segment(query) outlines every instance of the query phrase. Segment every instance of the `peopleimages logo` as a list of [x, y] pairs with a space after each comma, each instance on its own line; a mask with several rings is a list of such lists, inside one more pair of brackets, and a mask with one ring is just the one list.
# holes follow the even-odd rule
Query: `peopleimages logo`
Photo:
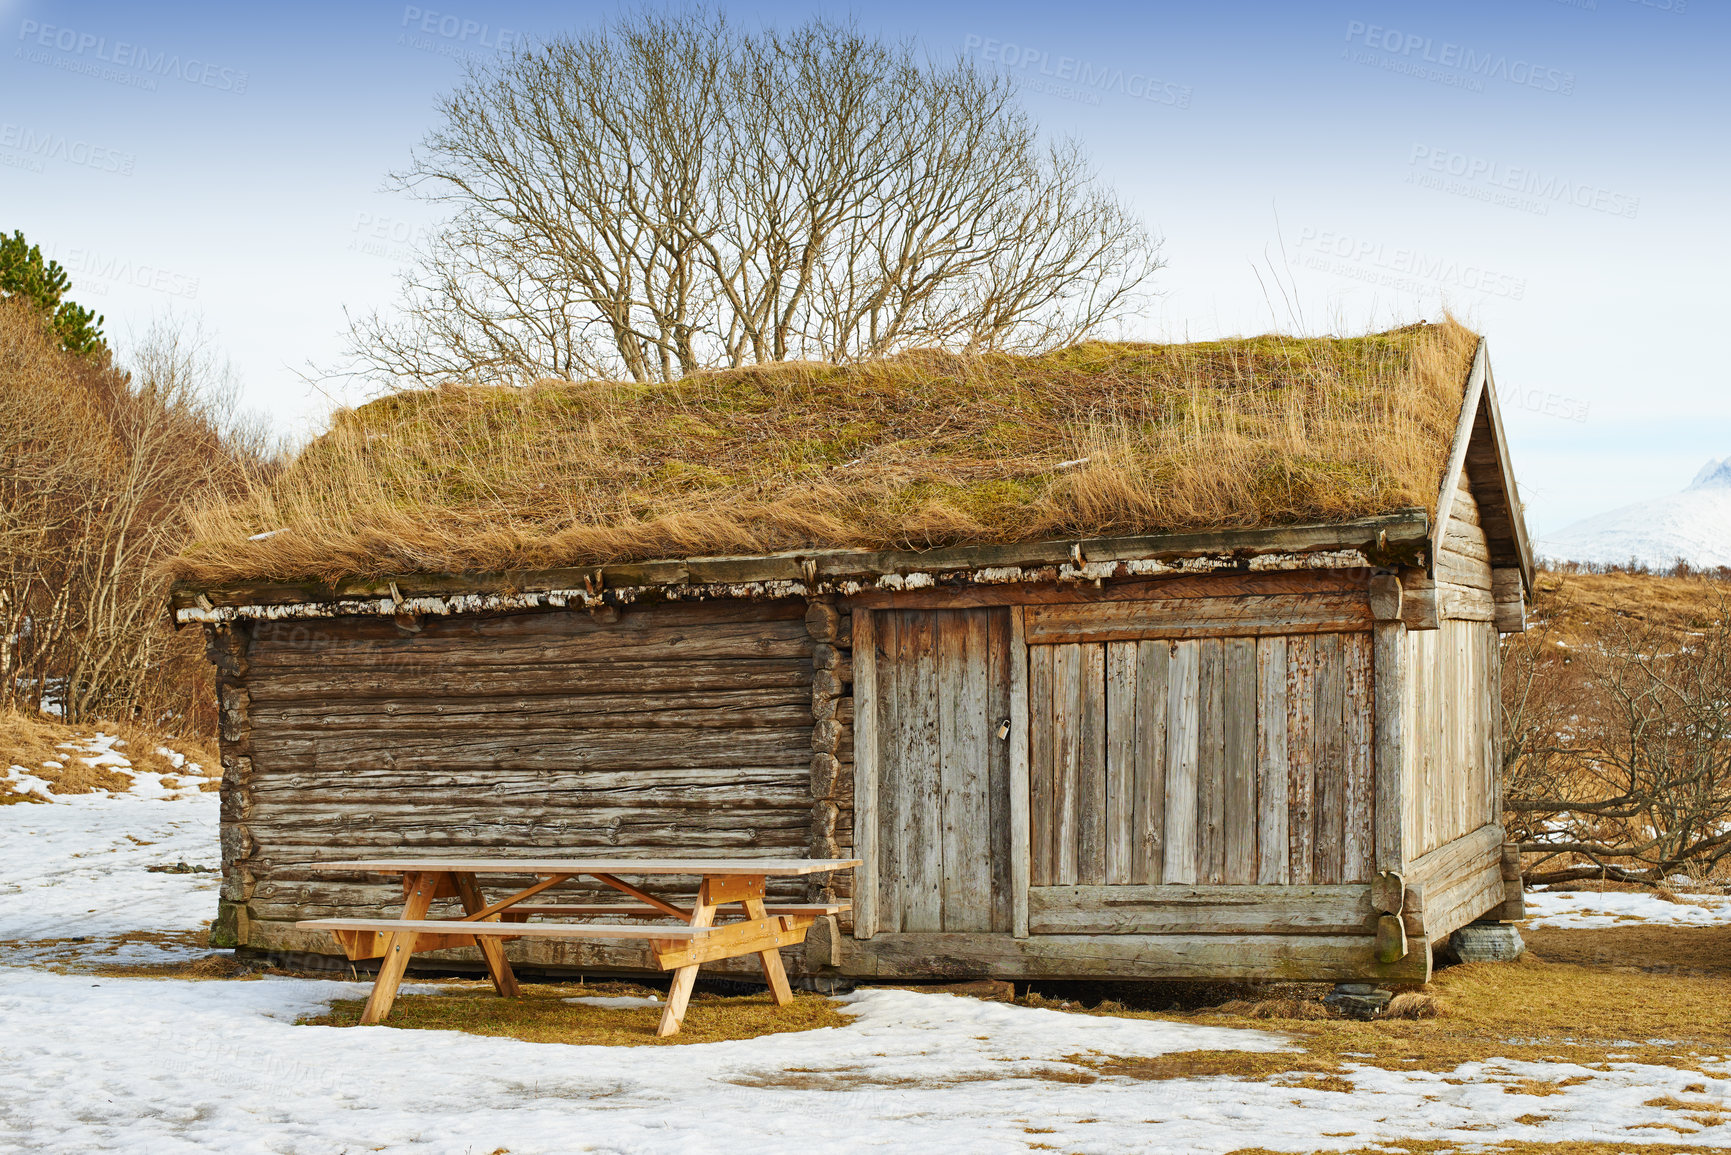
[[[53, 160], [119, 175], [133, 175], [136, 158], [134, 154], [122, 152], [86, 141], [48, 132], [40, 132], [9, 122], [0, 124], [0, 148], [21, 153], [40, 161]], [[33, 171], [44, 171], [39, 163]]]
[[[1544, 173], [1531, 167], [1508, 165], [1496, 160], [1416, 143], [1409, 159], [1409, 182], [1479, 199], [1492, 199], [1487, 193], [1508, 193], [1507, 204], [1545, 216], [1550, 203], [1565, 203], [1578, 208], [1634, 219], [1639, 211], [1639, 198], [1598, 186]], [[1441, 177], [1452, 177], [1464, 184], [1483, 187], [1465, 188], [1442, 181]]]
[[1304, 267], [1422, 296], [1439, 287], [1472, 291], [1519, 301], [1524, 298], [1527, 280], [1479, 265], [1427, 254], [1415, 249], [1390, 246], [1344, 233], [1305, 227], [1301, 231], [1297, 247], [1304, 252], [1299, 261]]
[[[1414, 74], [1422, 78], [1480, 90], [1485, 80], [1497, 80], [1561, 95], [1573, 95], [1575, 73], [1492, 52], [1479, 52], [1460, 44], [1358, 21], [1349, 21], [1346, 37], [1348, 45], [1342, 57], [1389, 70]], [[1369, 53], [1354, 53], [1353, 45], [1361, 45]]]
[[[18, 40], [24, 43], [17, 53], [41, 63], [56, 63], [37, 49], [53, 49], [72, 59], [58, 65], [72, 71], [90, 72], [108, 79], [123, 79], [117, 75], [107, 75], [100, 65], [142, 73], [147, 77], [172, 78], [203, 87], [240, 94], [246, 91], [249, 73], [165, 51], [152, 52], [149, 48], [125, 41], [109, 42], [108, 38], [27, 19], [21, 22]], [[155, 85], [137, 85], [138, 78], [129, 78], [126, 82], [151, 89]]]
[[1099, 93], [1108, 93], [1179, 108], [1189, 108], [1193, 91], [1192, 87], [1156, 78], [1152, 75], [1094, 63], [1069, 56], [1054, 57], [1047, 51], [971, 34], [965, 38], [965, 52], [989, 63], [1031, 74], [1029, 87], [1055, 95], [1084, 98], [1090, 103], [1099, 103]]

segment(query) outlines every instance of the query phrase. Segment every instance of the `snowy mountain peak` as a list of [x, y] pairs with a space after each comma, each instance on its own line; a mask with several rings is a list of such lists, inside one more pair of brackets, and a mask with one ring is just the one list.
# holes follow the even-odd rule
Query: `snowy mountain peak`
[[1702, 568], [1731, 566], [1731, 456], [1707, 461], [1682, 492], [1632, 505], [1580, 521], [1539, 541], [1539, 553], [1551, 559], [1619, 565], [1632, 561], [1661, 570], [1681, 560]]
[[1687, 488], [1691, 490], [1706, 488], [1731, 488], [1731, 455], [1721, 459], [1710, 459], [1697, 473]]

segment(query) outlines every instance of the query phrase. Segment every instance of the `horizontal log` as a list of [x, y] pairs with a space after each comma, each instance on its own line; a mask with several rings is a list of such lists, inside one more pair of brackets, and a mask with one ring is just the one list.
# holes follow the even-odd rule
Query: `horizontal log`
[[1434, 630], [1440, 628], [1440, 619], [1438, 593], [1434, 579], [1420, 570], [1403, 570], [1400, 575], [1402, 588], [1401, 619], [1409, 630]]
[[356, 731], [373, 734], [438, 735], [455, 729], [501, 736], [563, 730], [682, 730], [807, 729], [813, 722], [809, 695], [802, 701], [777, 705], [716, 706], [705, 702], [690, 702], [683, 708], [670, 705], [633, 711], [591, 712], [577, 703], [545, 699], [521, 700], [523, 709], [508, 709], [509, 703], [475, 704], [468, 708], [456, 703], [435, 708], [387, 710], [332, 709], [323, 721], [302, 710], [290, 719], [267, 707], [252, 713], [252, 733], [281, 737], [321, 737]]
[[323, 703], [255, 701], [248, 708], [251, 725], [324, 726], [368, 724], [376, 720], [395, 721], [426, 718], [445, 726], [453, 720], [529, 717], [561, 720], [595, 718], [599, 724], [612, 724], [611, 719], [642, 717], [657, 723], [679, 724], [681, 716], [708, 713], [750, 716], [759, 711], [779, 711], [787, 707], [806, 707], [809, 725], [810, 694], [797, 685], [762, 688], [718, 688], [699, 695], [686, 690], [667, 691], [649, 681], [638, 692], [579, 695], [525, 691], [501, 695], [468, 692], [444, 695], [419, 693], [381, 702], [354, 703], [338, 699]]
[[1499, 824], [1490, 823], [1427, 852], [1409, 863], [1405, 875], [1409, 886], [1416, 885], [1425, 887], [1427, 909], [1431, 907], [1437, 892], [1486, 864], [1494, 867], [1500, 880], [1504, 830]]
[[179, 610], [207, 602], [220, 606], [279, 605], [332, 602], [346, 598], [389, 598], [392, 579], [405, 597], [520, 591], [584, 589], [585, 583], [605, 587], [804, 581], [809, 573], [828, 581], [977, 568], [1053, 566], [1069, 563], [1078, 549], [1091, 562], [1229, 555], [1292, 554], [1360, 548], [1382, 560], [1409, 560], [1429, 544], [1428, 515], [1416, 508], [1347, 522], [1124, 537], [1106, 537], [948, 547], [928, 550], [817, 550], [771, 555], [656, 560], [590, 568], [459, 575], [411, 574], [336, 582], [266, 583], [257, 582], [204, 586], [176, 583], [170, 599]]
[[578, 699], [593, 695], [658, 693], [667, 694], [782, 688], [808, 689], [813, 675], [807, 663], [798, 659], [684, 659], [674, 662], [625, 661], [584, 665], [532, 663], [465, 670], [462, 663], [416, 664], [384, 669], [331, 669], [314, 667], [258, 673], [249, 676], [248, 686], [254, 705], [267, 702], [328, 702], [354, 699], [518, 695], [562, 695]]
[[1495, 606], [1488, 591], [1440, 581], [1437, 586], [1439, 599], [1439, 612], [1443, 619], [1487, 622], [1494, 621], [1496, 615]]
[[1370, 934], [1377, 920], [1368, 884], [1351, 885], [1281, 885], [1193, 886], [1189, 885], [1032, 887], [1029, 891], [1029, 929], [1032, 934], [1251, 934]]
[[873, 590], [853, 595], [848, 602], [858, 608], [895, 609], [971, 608], [1007, 605], [1077, 605], [1152, 600], [1236, 597], [1251, 595], [1302, 594], [1364, 590], [1374, 571], [1361, 566], [1335, 569], [1247, 572], [1236, 570], [1200, 575], [1168, 575], [1154, 578], [1120, 579], [1097, 586], [1090, 582], [1015, 583], [947, 586], [943, 585], [912, 590]]
[[[337, 772], [313, 771], [276, 767], [255, 776], [251, 790], [253, 799], [292, 799], [310, 793], [318, 800], [346, 806], [362, 802], [379, 803], [380, 797], [411, 790], [422, 796], [445, 790], [479, 808], [488, 798], [562, 797], [593, 792], [597, 797], [630, 798], [690, 789], [699, 791], [754, 790], [764, 787], [798, 786], [804, 779], [800, 767], [792, 765], [735, 765], [712, 767], [652, 767], [624, 773], [606, 769], [580, 770], [498, 770], [483, 779], [466, 770], [408, 771], [374, 768]], [[412, 814], [421, 803], [403, 806], [398, 798], [393, 808]]]
[[1367, 590], [1310, 594], [1245, 595], [1219, 598], [1170, 599], [1158, 601], [1097, 603], [1089, 605], [1031, 606], [1026, 609], [1025, 633], [1028, 644], [1117, 641], [1164, 637], [1249, 636], [1370, 630], [1372, 623]]
[[441, 664], [454, 660], [475, 668], [534, 662], [582, 666], [619, 660], [658, 661], [711, 658], [792, 658], [808, 663], [813, 643], [797, 623], [732, 623], [597, 633], [576, 637], [559, 635], [506, 638], [416, 634], [393, 640], [354, 639], [337, 629], [309, 630], [309, 638], [294, 644], [261, 645], [256, 642], [248, 654], [250, 670], [260, 672], [317, 668], [376, 668]]
[[707, 815], [717, 824], [748, 825], [753, 818], [782, 811], [810, 810], [809, 784], [795, 781], [779, 787], [679, 789], [645, 795], [624, 806], [616, 796], [580, 793], [508, 806], [492, 798], [488, 807], [459, 796], [429, 798], [405, 812], [387, 797], [342, 797], [334, 799], [278, 796], [253, 802], [246, 821], [256, 839], [276, 824], [334, 822], [346, 818], [390, 828], [394, 818], [420, 828], [438, 825], [491, 826], [504, 823], [544, 825], [553, 821], [575, 827], [610, 828], [645, 821], [690, 823]]
[[506, 735], [473, 734], [460, 731], [442, 734], [407, 735], [352, 732], [313, 736], [279, 735], [263, 730], [252, 734], [252, 754], [259, 767], [278, 765], [325, 769], [422, 768], [437, 770], [460, 766], [472, 771], [498, 769], [602, 769], [629, 770], [641, 767], [697, 767], [748, 764], [807, 765], [811, 754], [808, 730], [794, 729], [708, 731], [700, 729], [671, 731], [623, 729]]
[[1499, 864], [1493, 861], [1484, 863], [1444, 887], [1427, 886], [1425, 890], [1425, 932], [1434, 943], [1455, 930], [1501, 907], [1506, 901], [1506, 885], [1500, 874]]
[[841, 940], [841, 970], [848, 975], [873, 978], [1134, 979], [1174, 979], [1425, 982], [1430, 978], [1430, 951], [1416, 947], [1396, 963], [1379, 963], [1374, 956], [1375, 940], [1372, 935], [1037, 935], [1019, 940], [1008, 934], [925, 933], [880, 933], [867, 940]]

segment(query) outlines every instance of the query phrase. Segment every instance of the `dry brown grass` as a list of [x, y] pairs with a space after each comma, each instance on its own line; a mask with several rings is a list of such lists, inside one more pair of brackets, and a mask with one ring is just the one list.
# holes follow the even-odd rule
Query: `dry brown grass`
[[[386, 1021], [387, 1026], [409, 1029], [453, 1030], [539, 1042], [599, 1045], [677, 1045], [753, 1038], [769, 1034], [846, 1026], [850, 1021], [826, 998], [797, 991], [793, 1004], [778, 1008], [767, 993], [747, 996], [723, 996], [701, 991], [694, 995], [679, 1034], [662, 1039], [654, 1034], [661, 1015], [660, 1007], [600, 1007], [563, 1001], [574, 996], [650, 994], [649, 990], [627, 984], [525, 985], [521, 999], [500, 999], [486, 982], [451, 984], [439, 995], [400, 995]], [[300, 1019], [303, 1024], [345, 1027], [357, 1025], [365, 1000], [338, 1000], [328, 1014]]]
[[[220, 785], [220, 763], [217, 754], [199, 741], [161, 735], [135, 723], [105, 721], [89, 726], [69, 726], [53, 720], [12, 711], [0, 711], [0, 771], [17, 764], [47, 782], [50, 794], [87, 794], [98, 790], [126, 791], [133, 785], [131, 777], [110, 767], [88, 765], [71, 747], [100, 733], [120, 738], [115, 751], [127, 759], [134, 769], [177, 777], [181, 786], [197, 782], [202, 790], [217, 790]], [[164, 748], [175, 750], [201, 769], [205, 777], [201, 779], [191, 773], [190, 767], [176, 768], [171, 760], [157, 751]], [[0, 788], [0, 803], [30, 800], [30, 796]]]
[[195, 543], [171, 565], [176, 578], [197, 584], [431, 572], [503, 571], [687, 556], [829, 547], [893, 548], [1332, 521], [1434, 504], [1477, 336], [1453, 321], [1349, 339], [1256, 338], [1173, 346], [1091, 343], [1031, 358], [917, 353], [849, 367], [793, 363], [701, 374], [669, 385], [545, 382], [529, 389], [463, 388], [399, 393], [335, 416], [329, 431], [270, 483], [241, 502], [205, 508], [195, 516]]
[[1597, 641], [1603, 624], [1616, 617], [1647, 621], [1682, 632], [1703, 627], [1720, 595], [1730, 592], [1725, 583], [1698, 577], [1669, 577], [1624, 573], [1588, 574], [1543, 570], [1536, 576], [1531, 612], [1534, 619], [1548, 628], [1548, 640], [1574, 646]]
[[[1239, 1002], [1182, 1015], [1116, 1011], [1131, 1017], [1178, 1018], [1203, 1024], [1271, 1028], [1291, 1037], [1301, 1049], [1287, 1054], [1226, 1051], [1177, 1052], [1150, 1058], [1076, 1055], [1069, 1060], [1099, 1075], [1154, 1080], [1225, 1075], [1254, 1080], [1349, 1076], [1353, 1065], [1448, 1073], [1465, 1063], [1504, 1060], [1555, 1061], [1599, 1067], [1610, 1058], [1690, 1069], [1731, 1052], [1731, 1011], [1720, 975], [1681, 970], [1645, 972], [1628, 968], [1548, 963], [1530, 953], [1517, 963], [1463, 965], [1444, 969], [1423, 993], [1438, 1014], [1423, 1019], [1380, 1018], [1366, 1022], [1336, 1018], [1316, 1018], [1300, 1010], [1289, 1016], [1263, 1013], [1272, 1004]], [[1512, 1093], [1554, 1093], [1509, 1076], [1503, 1080]]]

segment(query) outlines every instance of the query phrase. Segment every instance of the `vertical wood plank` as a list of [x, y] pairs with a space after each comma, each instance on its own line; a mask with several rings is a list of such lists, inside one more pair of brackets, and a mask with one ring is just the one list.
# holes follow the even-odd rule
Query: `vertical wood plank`
[[902, 757], [899, 774], [909, 851], [902, 879], [904, 932], [942, 930], [942, 899], [943, 857], [937, 652], [938, 611], [901, 611], [898, 663], [898, 707], [904, 716]]
[[1009, 843], [1006, 859], [1009, 865], [1010, 929], [1014, 937], [1025, 938], [1029, 935], [1028, 892], [1031, 882], [1033, 840], [1031, 818], [1031, 784], [1029, 651], [1025, 643], [1023, 607], [1008, 607], [1003, 618], [1008, 631], [1004, 663], [1007, 667], [1008, 713], [1011, 724], [1008, 755]]
[[905, 812], [907, 800], [902, 780], [907, 773], [905, 758], [907, 714], [899, 705], [906, 688], [906, 671], [902, 665], [902, 633], [905, 616], [902, 612], [878, 612], [876, 616], [880, 770], [879, 775], [879, 845], [881, 861], [877, 918], [879, 932], [898, 933], [904, 928], [905, 914], [904, 878], [909, 868], [910, 842], [907, 828], [912, 816]]
[[1406, 679], [1406, 626], [1399, 619], [1377, 623], [1373, 628], [1372, 664], [1374, 708], [1374, 866], [1377, 871], [1405, 873], [1407, 809], [1405, 793], [1407, 683]]
[[1055, 886], [1056, 874], [1055, 854], [1057, 815], [1056, 782], [1056, 694], [1055, 645], [1035, 645], [1027, 648], [1028, 655], [1030, 886]]
[[864, 863], [855, 870], [852, 892], [855, 939], [871, 939], [877, 930], [878, 878], [881, 867], [879, 850], [878, 763], [879, 737], [876, 614], [868, 609], [855, 609], [851, 615], [854, 719], [854, 855]]
[[1207, 638], [1200, 641], [1200, 670], [1198, 699], [1200, 736], [1197, 767], [1198, 849], [1197, 880], [1206, 884], [1224, 883], [1225, 848], [1224, 837], [1225, 814], [1224, 749], [1225, 683], [1224, 642], [1218, 638]]
[[1315, 824], [1314, 772], [1315, 756], [1313, 724], [1315, 708], [1314, 647], [1312, 636], [1289, 636], [1287, 646], [1287, 708], [1288, 824], [1289, 882], [1296, 885], [1314, 883], [1314, 846]]
[[1106, 756], [1106, 722], [1105, 643], [1081, 645], [1081, 684], [1077, 824], [1077, 882], [1086, 885], [1102, 885], [1105, 881], [1108, 802], [1108, 772]]
[[941, 865], [942, 925], [945, 931], [989, 931], [991, 927], [991, 849], [988, 783], [989, 732], [987, 712], [988, 609], [938, 611], [939, 698], [941, 758], [943, 852]]
[[1195, 639], [1173, 643], [1168, 684], [1166, 787], [1164, 814], [1163, 883], [1197, 883], [1197, 769], [1201, 736], [1198, 709], [1201, 643]]
[[1168, 683], [1172, 645], [1164, 640], [1139, 641], [1136, 665], [1136, 745], [1134, 757], [1135, 797], [1133, 883], [1160, 884], [1164, 881], [1164, 835], [1166, 782]]
[[1224, 867], [1222, 881], [1227, 884], [1254, 884], [1257, 880], [1258, 799], [1257, 794], [1258, 749], [1257, 728], [1257, 647], [1255, 638], [1228, 638], [1224, 643]]
[[1054, 791], [1057, 806], [1056, 835], [1054, 847], [1054, 883], [1068, 886], [1077, 882], [1077, 851], [1082, 739], [1082, 669], [1081, 646], [1072, 643], [1057, 645], [1054, 650], [1054, 719], [1055, 775]]
[[1138, 641], [1107, 643], [1105, 680], [1107, 781], [1105, 805], [1106, 838], [1104, 870], [1104, 883], [1116, 885], [1134, 882], [1137, 834], [1137, 717], [1139, 705], [1137, 679]]
[[1316, 703], [1314, 720], [1316, 756], [1315, 775], [1315, 862], [1312, 881], [1329, 885], [1343, 881], [1346, 795], [1346, 774], [1343, 719], [1345, 680], [1342, 634], [1318, 634], [1314, 642]]
[[1345, 833], [1341, 882], [1368, 882], [1372, 879], [1375, 854], [1373, 744], [1374, 698], [1372, 686], [1372, 639], [1369, 633], [1343, 634], [1345, 665], [1345, 700], [1343, 720], [1346, 779]]
[[1502, 659], [1500, 634], [1495, 625], [1485, 628], [1486, 661], [1487, 677], [1485, 691], [1488, 731], [1489, 796], [1485, 821], [1503, 824], [1503, 783], [1502, 768], [1503, 748], [1501, 691], [1502, 683]]
[[1287, 685], [1287, 638], [1281, 635], [1257, 639], [1257, 721], [1258, 861], [1256, 882], [1263, 884], [1287, 884], [1290, 876], [1288, 836]]

